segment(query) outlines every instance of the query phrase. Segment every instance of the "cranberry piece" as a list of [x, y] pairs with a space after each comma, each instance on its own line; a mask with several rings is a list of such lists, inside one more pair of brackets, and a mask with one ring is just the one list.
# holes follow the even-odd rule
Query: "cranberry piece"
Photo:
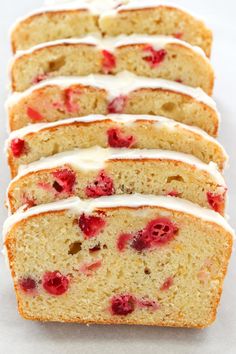
[[136, 305], [136, 300], [134, 296], [126, 294], [122, 295], [120, 295], [114, 296], [111, 300], [111, 311], [113, 315], [127, 316], [127, 315], [132, 313], [135, 309]]
[[60, 193], [63, 192], [63, 188], [59, 183], [55, 181], [53, 184], [53, 188], [57, 191], [56, 192]]
[[111, 101], [108, 105], [108, 113], [123, 113], [125, 106], [127, 102], [127, 97], [122, 95], [120, 95]]
[[181, 39], [183, 37], [184, 33], [182, 32], [175, 32], [177, 33], [173, 33], [173, 37], [175, 37], [177, 39]]
[[74, 102], [74, 99], [75, 95], [79, 95], [81, 93], [79, 89], [75, 89], [69, 88], [64, 91], [65, 99], [65, 105], [67, 112], [72, 113], [77, 113], [79, 111], [79, 107], [78, 103]]
[[58, 271], [53, 271], [55, 272], [49, 272], [45, 273], [43, 277], [43, 281], [42, 285], [46, 292], [50, 293], [49, 294], [58, 296], [63, 294], [68, 291], [69, 285], [69, 278], [63, 275]]
[[131, 247], [138, 251], [140, 251], [163, 245], [169, 242], [174, 238], [178, 231], [178, 227], [174, 224], [167, 218], [158, 218], [148, 223], [147, 227], [136, 234], [132, 243]]
[[27, 114], [29, 118], [33, 121], [41, 121], [43, 120], [43, 116], [37, 111], [34, 109], [30, 107], [28, 107], [27, 110]]
[[21, 156], [24, 153], [25, 149], [25, 141], [21, 139], [17, 138], [16, 138], [11, 141], [11, 145], [10, 145], [13, 156], [17, 158]]
[[110, 147], [115, 148], [129, 148], [134, 144], [135, 140], [133, 136], [132, 135], [128, 136], [126, 136], [122, 135], [122, 133], [120, 129], [116, 128], [112, 128], [107, 131], [108, 139], [108, 143]]
[[28, 278], [24, 278], [19, 281], [19, 285], [22, 291], [24, 291], [26, 293], [32, 293], [30, 294], [34, 293], [37, 286], [36, 281], [30, 277], [26, 277]]
[[133, 239], [133, 235], [131, 234], [124, 234], [126, 233], [122, 234], [118, 237], [117, 243], [117, 247], [120, 252], [123, 252], [125, 249], [127, 244], [132, 237]]
[[22, 195], [21, 202], [22, 200], [22, 204], [26, 206], [26, 211], [29, 208], [33, 207], [37, 205], [36, 202], [37, 201], [33, 198], [28, 197], [25, 193]]
[[86, 263], [81, 266], [80, 271], [82, 273], [86, 275], [87, 276], [92, 276], [94, 271], [95, 271], [100, 268], [102, 264], [101, 260], [98, 260], [90, 263]]
[[152, 245], [162, 245], [167, 243], [173, 239], [179, 230], [177, 226], [170, 221], [169, 219], [165, 218], [158, 218], [158, 219], [151, 221], [147, 226], [144, 232], [148, 235], [151, 240]]
[[209, 192], [207, 194], [207, 198], [208, 202], [212, 209], [216, 211], [217, 212], [222, 213], [224, 208], [225, 197], [226, 191], [222, 194], [216, 194]]
[[146, 299], [142, 299], [138, 301], [138, 304], [140, 308], [148, 308], [153, 311], [159, 310], [160, 306], [155, 300]]
[[87, 197], [92, 198], [96, 198], [102, 196], [108, 196], [114, 194], [114, 188], [113, 181], [110, 177], [106, 175], [105, 171], [102, 170], [94, 182], [87, 186], [85, 192]]
[[98, 244], [93, 247], [89, 248], [89, 252], [92, 253], [97, 252], [101, 250], [101, 248], [100, 244]]
[[143, 59], [150, 64], [151, 67], [154, 68], [158, 66], [161, 62], [163, 62], [167, 54], [166, 50], [162, 49], [156, 51], [150, 44], [143, 49], [143, 51], [148, 54]]
[[32, 81], [33, 84], [36, 84], [48, 78], [48, 75], [46, 74], [40, 74], [36, 76]]
[[149, 235], [142, 230], [138, 232], [134, 235], [133, 243], [132, 241], [131, 247], [137, 251], [141, 252], [142, 251], [146, 249], [149, 249], [151, 246], [152, 239], [149, 236]]
[[177, 197], [181, 196], [181, 193], [180, 193], [175, 190], [172, 191], [167, 194], [168, 196]]
[[76, 180], [76, 176], [75, 172], [68, 169], [61, 169], [63, 170], [59, 170], [52, 173], [54, 178], [56, 179], [56, 183], [54, 182], [53, 186], [58, 193], [62, 193], [62, 192], [70, 194], [73, 192], [73, 188], [75, 184]]
[[173, 284], [173, 280], [174, 281], [172, 277], [168, 277], [170, 278], [167, 278], [160, 288], [161, 291], [165, 291], [169, 289]]
[[103, 73], [108, 74], [112, 72], [112, 71], [116, 66], [116, 58], [113, 54], [106, 50], [103, 50], [102, 53], [103, 57], [102, 62], [102, 67]]
[[85, 238], [89, 238], [96, 237], [104, 228], [106, 223], [105, 220], [99, 217], [95, 216], [87, 216], [84, 214], [82, 214], [79, 219], [78, 223], [81, 230], [84, 233], [85, 237]]

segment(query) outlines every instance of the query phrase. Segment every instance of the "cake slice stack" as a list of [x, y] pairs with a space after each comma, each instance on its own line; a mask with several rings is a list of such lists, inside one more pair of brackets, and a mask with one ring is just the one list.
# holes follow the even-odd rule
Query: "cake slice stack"
[[12, 93], [7, 102], [7, 108], [11, 133], [6, 143], [6, 150], [12, 179], [7, 192], [7, 204], [10, 215], [4, 224], [5, 245], [18, 301], [19, 312], [24, 318], [34, 320], [91, 323], [135, 324], [188, 327], [206, 327], [214, 321], [232, 248], [233, 231], [224, 218], [227, 198], [227, 188], [222, 173], [227, 162], [227, 155], [224, 149], [216, 140], [220, 119], [215, 103], [211, 97], [214, 81], [214, 72], [209, 60], [212, 38], [211, 32], [204, 23], [178, 7], [150, 2], [127, 1], [123, 3], [113, 1], [101, 3], [83, 0], [41, 9], [19, 21], [12, 31], [12, 52], [17, 51], [11, 63], [11, 81]]

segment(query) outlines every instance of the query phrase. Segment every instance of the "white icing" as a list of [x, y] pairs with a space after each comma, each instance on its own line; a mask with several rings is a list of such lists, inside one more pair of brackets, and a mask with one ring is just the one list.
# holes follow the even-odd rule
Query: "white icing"
[[102, 121], [109, 119], [116, 123], [122, 123], [130, 126], [136, 122], [140, 120], [146, 120], [154, 122], [153, 127], [159, 128], [160, 126], [164, 126], [168, 129], [174, 129], [178, 130], [180, 128], [193, 133], [199, 137], [217, 146], [221, 151], [227, 163], [228, 159], [228, 156], [225, 150], [221, 144], [215, 139], [199, 128], [186, 125], [164, 117], [159, 116], [143, 115], [136, 115], [114, 114], [110, 114], [106, 116], [102, 115], [91, 115], [83, 117], [73, 118], [63, 120], [51, 123], [44, 123], [32, 124], [19, 130], [13, 131], [10, 135], [6, 142], [5, 146], [6, 152], [12, 140], [16, 138], [20, 138], [22, 139], [29, 134], [33, 133], [37, 133], [57, 127], [61, 127], [65, 125], [69, 125], [75, 123], [88, 123]]
[[93, 147], [88, 149], [77, 149], [57, 154], [40, 160], [27, 165], [20, 166], [18, 175], [13, 179], [12, 183], [18, 180], [22, 177], [32, 172], [54, 168], [68, 164], [80, 170], [99, 170], [104, 168], [106, 161], [120, 159], [157, 159], [178, 161], [192, 166], [209, 174], [211, 177], [218, 185], [225, 186], [225, 182], [223, 177], [219, 171], [216, 164], [212, 162], [208, 164], [205, 164], [195, 157], [191, 155], [173, 151], [148, 149], [112, 149], [108, 148], [106, 149], [99, 147]]
[[[131, 10], [143, 8], [149, 8], [161, 6], [166, 6], [181, 10], [183, 11], [191, 16], [198, 17], [192, 14], [181, 6], [169, 2], [150, 0], [145, 0], [145, 5], [142, 1], [132, 0], [133, 1], [125, 0], [76, 0], [72, 1], [64, 0], [48, 0], [45, 6], [32, 11], [26, 15], [17, 20], [13, 25], [11, 31], [14, 31], [19, 24], [32, 16], [43, 13], [48, 12], [53, 12], [65, 10], [69, 10], [84, 9], [92, 13], [92, 15], [104, 17], [115, 16], [119, 11], [124, 10]], [[122, 6], [118, 7], [116, 6], [123, 4]]]
[[136, 10], [147, 8], [153, 8], [161, 6], [165, 6], [180, 10], [184, 12], [198, 20], [200, 19], [200, 16], [187, 9], [180, 5], [172, 2], [167, 1], [149, 0], [145, 0], [145, 2], [142, 0], [127, 0], [125, 4], [124, 1], [119, 2], [124, 4], [123, 5], [118, 7], [119, 8], [113, 8], [105, 12], [103, 11], [101, 15], [101, 18], [105, 17], [116, 16], [118, 12], [123, 11], [129, 10], [133, 10], [138, 9]]
[[40, 205], [32, 208], [24, 212], [17, 212], [8, 218], [4, 223], [3, 230], [4, 240], [7, 236], [7, 234], [14, 225], [19, 222], [32, 216], [47, 212], [50, 212], [64, 210], [77, 214], [84, 213], [91, 213], [93, 210], [101, 208], [110, 208], [125, 207], [138, 208], [144, 206], [153, 206], [165, 208], [171, 211], [179, 211], [198, 218], [208, 222], [216, 224], [225, 229], [234, 237], [234, 232], [226, 220], [220, 214], [215, 212], [212, 210], [204, 208], [185, 200], [177, 198], [148, 195], [127, 195], [103, 197], [91, 200], [81, 200], [78, 198], [72, 198], [49, 204]]
[[60, 86], [63, 89], [70, 87], [72, 85], [79, 84], [87, 86], [91, 86], [106, 90], [109, 94], [109, 98], [112, 99], [121, 95], [126, 95], [133, 91], [145, 88], [157, 89], [159, 88], [183, 94], [193, 98], [198, 101], [203, 103], [215, 110], [220, 120], [220, 116], [217, 110], [215, 101], [200, 88], [194, 88], [172, 81], [161, 79], [154, 79], [145, 77], [137, 76], [129, 72], [122, 72], [115, 76], [109, 75], [90, 74], [92, 75], [81, 77], [59, 77], [52, 79], [45, 80], [31, 87], [23, 92], [15, 92], [7, 99], [6, 107], [9, 107], [17, 103], [21, 100], [31, 95], [34, 91], [52, 85]]
[[69, 44], [73, 45], [82, 44], [87, 44], [96, 46], [97, 48], [109, 50], [110, 52], [114, 52], [118, 48], [122, 46], [128, 45], [139, 44], [151, 44], [155, 50], [163, 49], [169, 44], [177, 44], [183, 47], [191, 49], [196, 55], [200, 55], [206, 62], [210, 66], [210, 62], [202, 49], [196, 46], [193, 46], [186, 42], [175, 38], [166, 36], [134, 34], [129, 36], [122, 35], [115, 37], [102, 37], [98, 34], [93, 35], [89, 35], [82, 38], [76, 39], [75, 38], [69, 39], [60, 39], [39, 44], [32, 47], [26, 50], [21, 50], [17, 52], [13, 59], [12, 64], [13, 65], [15, 61], [21, 57], [26, 55], [30, 55], [35, 52], [41, 49], [55, 46], [63, 44]]

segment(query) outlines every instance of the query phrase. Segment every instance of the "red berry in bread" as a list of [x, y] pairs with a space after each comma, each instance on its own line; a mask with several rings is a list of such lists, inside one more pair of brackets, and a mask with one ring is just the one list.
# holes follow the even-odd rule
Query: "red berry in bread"
[[134, 296], [126, 294], [122, 295], [120, 295], [114, 296], [111, 300], [111, 311], [113, 315], [115, 315], [126, 316], [134, 311], [136, 306], [136, 300]]
[[84, 263], [80, 268], [80, 272], [85, 275], [88, 276], [92, 276], [95, 271], [101, 267], [102, 263], [101, 259], [96, 261], [88, 263]]
[[146, 249], [150, 249], [155, 247], [164, 245], [168, 243], [173, 240], [178, 231], [178, 227], [174, 224], [167, 218], [157, 218], [156, 220], [150, 221], [146, 227], [142, 230], [137, 233], [134, 237], [131, 247], [138, 251], [142, 251]]
[[114, 193], [114, 188], [113, 181], [110, 177], [106, 175], [104, 171], [102, 170], [99, 174], [95, 181], [88, 185], [86, 188], [85, 192], [87, 197], [92, 198], [96, 198], [102, 196], [106, 196], [113, 195]]
[[164, 61], [167, 54], [166, 50], [162, 49], [158, 50], [155, 50], [150, 44], [143, 49], [145, 55], [143, 58], [144, 60], [150, 64], [150, 66], [154, 68]]
[[124, 111], [125, 106], [127, 101], [127, 97], [122, 95], [120, 95], [111, 101], [108, 105], [108, 113], [123, 113]]
[[43, 120], [43, 116], [36, 110], [31, 107], [28, 107], [27, 110], [27, 114], [30, 119], [34, 122], [39, 122]]
[[121, 234], [118, 238], [117, 243], [117, 247], [120, 252], [124, 251], [128, 243], [133, 237], [133, 235], [132, 234], [125, 233]]
[[11, 150], [14, 157], [19, 157], [24, 153], [25, 149], [25, 141], [21, 139], [17, 138], [16, 138], [11, 141]]
[[216, 211], [217, 212], [221, 213], [223, 209], [225, 200], [225, 196], [226, 192], [225, 190], [223, 194], [217, 194], [209, 192], [207, 194], [207, 198], [208, 202], [212, 209]]
[[60, 170], [53, 172], [53, 177], [54, 177], [56, 181], [57, 182], [53, 184], [54, 189], [59, 193], [66, 193], [70, 194], [74, 191], [73, 190], [76, 180], [76, 174], [72, 171], [68, 169], [64, 169]]
[[132, 135], [126, 136], [123, 135], [120, 129], [116, 128], [112, 128], [107, 131], [108, 139], [108, 143], [110, 147], [115, 148], [129, 148], [134, 145], [135, 140], [133, 136]]
[[102, 53], [103, 57], [102, 62], [102, 67], [104, 74], [108, 74], [112, 72], [112, 71], [116, 66], [116, 59], [114, 55], [108, 51], [107, 50], [103, 50]]
[[85, 238], [89, 238], [96, 237], [104, 228], [106, 223], [104, 219], [100, 217], [94, 216], [87, 216], [84, 214], [82, 214], [79, 219], [78, 222], [79, 226], [85, 237]]
[[52, 295], [54, 295], [59, 296], [64, 294], [68, 290], [69, 286], [69, 279], [68, 277], [63, 275], [58, 271], [53, 271], [55, 272], [48, 272], [44, 274], [43, 278], [42, 285], [45, 291]]
[[21, 290], [26, 293], [31, 294], [35, 293], [37, 285], [36, 281], [30, 277], [26, 277], [28, 278], [24, 278], [19, 281], [19, 285]]
[[65, 99], [64, 97], [66, 111], [70, 113], [75, 113], [79, 111], [79, 108], [78, 103], [75, 102], [75, 98], [77, 94], [77, 97], [80, 93], [80, 91], [78, 89], [76, 90], [72, 88], [69, 88], [64, 91]]
[[165, 291], [169, 289], [173, 284], [173, 280], [174, 281], [172, 277], [168, 277], [170, 278], [167, 278], [160, 288], [161, 291]]

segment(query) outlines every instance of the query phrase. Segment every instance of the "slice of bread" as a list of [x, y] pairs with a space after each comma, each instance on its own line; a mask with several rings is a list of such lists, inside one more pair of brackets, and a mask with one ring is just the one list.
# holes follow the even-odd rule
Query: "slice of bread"
[[111, 114], [107, 116], [90, 115], [86, 117], [74, 118], [52, 123], [44, 123], [34, 124], [11, 133], [6, 143], [6, 151], [11, 172], [13, 177], [17, 174], [19, 166], [28, 164], [47, 156], [79, 148], [89, 148], [94, 146], [118, 148], [157, 149], [176, 151], [193, 155], [206, 163], [215, 162], [218, 166], [220, 170], [223, 170], [227, 162], [228, 158], [224, 148], [213, 138], [203, 131], [198, 128], [188, 126], [163, 117], [140, 115], [125, 115]]
[[150, 325], [188, 327], [207, 327], [215, 320], [229, 259], [232, 250], [233, 232], [224, 218], [217, 213], [199, 207], [191, 203], [172, 197], [137, 196], [107, 197], [85, 202], [74, 199], [33, 208], [23, 213], [16, 213], [6, 221], [4, 226], [5, 244], [16, 293], [19, 311], [24, 318], [32, 320], [89, 323]]
[[124, 113], [127, 114], [147, 114], [164, 116], [186, 124], [196, 126], [204, 130], [209, 134], [217, 137], [220, 119], [215, 102], [200, 89], [195, 89], [179, 83], [158, 79], [139, 77], [127, 72], [123, 72], [116, 76], [100, 75], [91, 75], [87, 77], [64, 78], [57, 78], [41, 82], [22, 93], [13, 93], [8, 100], [7, 107], [10, 130], [14, 130], [19, 129], [29, 124], [44, 122], [52, 122], [67, 118], [85, 116], [91, 114]]
[[141, 76], [156, 78], [160, 78], [179, 82], [192, 87], [201, 87], [207, 94], [212, 95], [214, 83], [214, 71], [209, 61], [202, 50], [197, 47], [193, 47], [185, 42], [167, 37], [134, 35], [128, 37], [108, 38], [104, 39], [92, 37], [86, 37], [82, 39], [61, 40], [45, 43], [34, 47], [27, 51], [18, 53], [13, 60], [11, 68], [12, 91], [23, 91], [25, 90], [43, 78], [62, 76], [85, 76], [91, 74], [116, 74], [125, 70]]
[[118, 149], [104, 149], [96, 147], [89, 149], [76, 150], [55, 155], [33, 163], [21, 168], [16, 178], [12, 180], [8, 189], [8, 202], [9, 208], [12, 213], [21, 207], [27, 208], [36, 205], [48, 203], [73, 196], [77, 196], [84, 199], [95, 198], [106, 195], [134, 194], [135, 193], [161, 195], [168, 195], [185, 199], [224, 214], [227, 189], [223, 178], [214, 164], [205, 164], [193, 156], [171, 151], [156, 150]]
[[112, 3], [113, 9], [108, 9], [107, 4], [102, 1], [98, 4], [94, 4], [83, 2], [71, 3], [37, 10], [17, 22], [12, 29], [11, 37], [13, 53], [17, 50], [24, 50], [41, 43], [66, 38], [74, 38], [82, 37], [91, 33], [100, 33], [110, 36], [138, 34], [161, 35], [172, 36], [183, 40], [200, 47], [210, 56], [212, 41], [212, 33], [203, 22], [177, 6], [165, 4], [165, 2], [154, 3], [153, 1], [146, 0], [140, 4], [134, 1], [127, 5], [123, 5], [121, 0], [118, 5]]

